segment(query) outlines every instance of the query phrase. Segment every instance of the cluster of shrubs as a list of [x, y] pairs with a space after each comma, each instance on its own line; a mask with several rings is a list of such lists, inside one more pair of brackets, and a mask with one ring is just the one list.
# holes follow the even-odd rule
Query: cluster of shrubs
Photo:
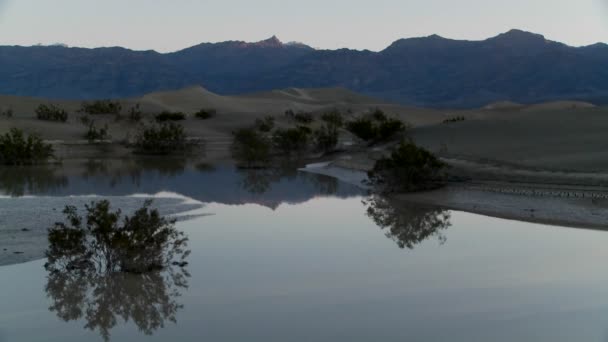
[[274, 129], [275, 125], [275, 118], [272, 116], [267, 116], [262, 119], [259, 119], [259, 118], [255, 120], [254, 126], [258, 131], [266, 133], [270, 132]]
[[12, 118], [14, 113], [12, 108], [8, 107], [10, 108], [7, 108], [0, 110], [0, 117], [6, 118], [8, 119]]
[[209, 119], [213, 117], [217, 114], [217, 111], [214, 109], [202, 109], [200, 110], [194, 114], [194, 117], [198, 119], [205, 120]]
[[19, 166], [24, 165], [32, 165], [46, 162], [50, 158], [52, 158], [54, 152], [52, 146], [43, 142], [43, 141], [38, 135], [32, 135], [26, 136], [23, 131], [13, 128], [7, 133], [0, 135], [0, 164], [5, 165], [15, 165]]
[[285, 112], [285, 116], [290, 119], [293, 120], [298, 123], [303, 124], [309, 124], [313, 122], [315, 117], [311, 114], [313, 113], [303, 112], [299, 112], [297, 113], [290, 109]]
[[233, 156], [240, 164], [240, 166], [251, 168], [264, 167], [270, 160], [272, 144], [270, 138], [262, 132], [254, 128], [244, 128], [233, 132], [233, 143], [231, 147], [231, 152]]
[[181, 121], [186, 119], [186, 115], [182, 112], [176, 112], [164, 111], [155, 116], [156, 121], [160, 122], [175, 121]]
[[56, 106], [51, 104], [48, 105], [42, 104], [37, 107], [35, 111], [36, 115], [39, 120], [53, 121], [60, 122], [66, 122], [68, 119], [68, 115], [67, 111]]
[[457, 116], [455, 117], [454, 117], [443, 120], [443, 123], [446, 124], [463, 121], [464, 121], [467, 119], [463, 116]]
[[130, 122], [139, 122], [141, 121], [143, 117], [143, 113], [140, 107], [140, 105], [138, 102], [137, 104], [129, 109], [128, 117]]
[[98, 128], [96, 127], [94, 119], [93, 121], [88, 121], [88, 128], [86, 133], [85, 134], [85, 139], [87, 139], [90, 143], [98, 141], [106, 140], [110, 139], [110, 137], [108, 131], [108, 127], [106, 124], [104, 127]]
[[339, 130], [343, 125], [343, 119], [341, 113], [336, 111], [326, 113], [321, 116], [323, 123], [318, 127], [313, 129], [305, 125], [298, 124], [294, 127], [284, 128], [275, 128], [275, 119], [271, 116], [256, 120], [253, 127], [241, 129], [235, 132], [232, 150], [233, 157], [245, 167], [261, 167], [268, 163], [273, 155], [285, 157], [299, 157], [308, 152], [329, 152], [335, 149], [338, 142]]
[[407, 127], [402, 121], [394, 118], [389, 118], [382, 110], [376, 110], [370, 115], [356, 119], [347, 123], [346, 125], [346, 129], [362, 140], [372, 144], [389, 140], [400, 134], [404, 133]]
[[134, 145], [136, 153], [145, 154], [150, 154], [163, 155], [186, 150], [188, 146], [183, 126], [170, 122], [169, 123], [155, 124], [144, 127], [139, 131], [136, 137]]
[[108, 114], [112, 114], [119, 115], [122, 110], [122, 106], [119, 101], [103, 100], [98, 100], [90, 103], [86, 102], [82, 103], [80, 111], [81, 112], [93, 115]]

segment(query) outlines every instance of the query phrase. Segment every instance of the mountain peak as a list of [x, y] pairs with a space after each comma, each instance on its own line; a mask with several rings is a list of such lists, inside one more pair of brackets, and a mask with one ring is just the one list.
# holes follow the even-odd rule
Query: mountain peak
[[510, 43], [511, 44], [521, 44], [538, 43], [542, 43], [546, 42], [545, 36], [522, 30], [517, 29], [513, 29], [505, 33], [500, 34], [497, 36], [488, 40]]
[[256, 43], [253, 43], [257, 46], [268, 47], [283, 47], [283, 43], [275, 36], [277, 35], [273, 35], [273, 36], [265, 40], [260, 41]]

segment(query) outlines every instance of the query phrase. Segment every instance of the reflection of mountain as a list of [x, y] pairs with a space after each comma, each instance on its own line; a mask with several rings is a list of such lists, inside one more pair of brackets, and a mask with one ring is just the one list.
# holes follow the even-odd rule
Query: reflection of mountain
[[[177, 162], [173, 160], [162, 162], [148, 160], [144, 162], [124, 162], [119, 165], [109, 165], [105, 162], [91, 162], [76, 166], [66, 166], [55, 173], [65, 181], [59, 186], [52, 187], [30, 186], [21, 186], [25, 191], [21, 194], [33, 194], [51, 196], [95, 195], [110, 196], [122, 196], [134, 194], [155, 194], [163, 191], [176, 193], [203, 202], [213, 202], [231, 205], [254, 203], [274, 208], [283, 203], [300, 203], [321, 195], [344, 197], [361, 195], [361, 190], [355, 186], [341, 183], [330, 177], [299, 172], [294, 169], [250, 170], [238, 170], [231, 166], [208, 167], [198, 166], [191, 166], [184, 162]], [[0, 192], [11, 191], [11, 184], [3, 181], [0, 185]], [[36, 184], [39, 178], [34, 174], [27, 179], [28, 184]], [[48, 173], [40, 172], [39, 177], [47, 177]]]
[[433, 236], [437, 236], [441, 243], [445, 243], [445, 236], [442, 235], [442, 231], [450, 227], [450, 215], [448, 211], [440, 209], [434, 208], [413, 207], [397, 203], [385, 197], [378, 195], [373, 195], [365, 201], [367, 208], [367, 214], [382, 230], [386, 230], [386, 236], [395, 241], [400, 248], [407, 248], [412, 249], [417, 245]]

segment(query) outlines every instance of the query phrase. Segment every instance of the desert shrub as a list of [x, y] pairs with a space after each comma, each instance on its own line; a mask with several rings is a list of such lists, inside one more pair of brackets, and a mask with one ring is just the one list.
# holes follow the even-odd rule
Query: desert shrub
[[30, 165], [42, 163], [53, 157], [54, 152], [52, 146], [43, 142], [43, 141], [38, 135], [32, 135], [26, 136], [23, 131], [13, 127], [9, 132], [3, 135], [0, 135], [0, 164], [5, 165]]
[[344, 121], [343, 117], [341, 113], [337, 111], [333, 111], [322, 114], [321, 119], [323, 121], [328, 124], [329, 124], [338, 128], [342, 127], [344, 125]]
[[455, 116], [457, 117], [452, 117], [444, 120], [443, 123], [446, 124], [463, 121], [464, 121], [467, 119], [463, 116]]
[[266, 133], [271, 131], [275, 126], [275, 118], [272, 116], [266, 116], [265, 118], [261, 119], [256, 119], [254, 124], [255, 128], [261, 132], [265, 132]]
[[213, 117], [217, 114], [217, 111], [214, 109], [202, 109], [200, 110], [193, 115], [198, 119], [204, 120], [209, 119]]
[[159, 114], [155, 116], [156, 121], [160, 122], [173, 121], [178, 121], [185, 120], [186, 116], [185, 114], [181, 112], [176, 112], [164, 111]]
[[309, 124], [313, 122], [314, 120], [312, 113], [303, 112], [299, 112], [294, 115], [293, 118], [297, 123], [304, 124]]
[[174, 221], [161, 216], [157, 210], [150, 210], [151, 201], [147, 201], [131, 217], [127, 216], [123, 217], [120, 210], [111, 211], [110, 203], [105, 200], [86, 206], [86, 217], [79, 216], [76, 207], [68, 206], [63, 210], [67, 222], [57, 222], [48, 232], [49, 247], [45, 254], [49, 261], [44, 265], [47, 270], [87, 270], [92, 269], [100, 273], [124, 272], [140, 274], [166, 268], [174, 262], [182, 262], [190, 253], [184, 249], [187, 245], [187, 238], [175, 228]]
[[143, 113], [140, 107], [140, 105], [138, 102], [137, 104], [129, 109], [128, 117], [129, 121], [134, 122], [139, 122], [141, 121], [143, 117]]
[[10, 108], [7, 108], [0, 110], [0, 117], [3, 117], [9, 119], [13, 117], [14, 113], [13, 109], [9, 107]]
[[305, 151], [309, 147], [311, 131], [308, 127], [299, 126], [295, 128], [283, 129], [277, 129], [272, 136], [272, 143], [274, 148], [284, 154], [292, 155], [293, 154], [299, 154]]
[[365, 141], [370, 141], [374, 140], [377, 136], [377, 129], [372, 119], [368, 118], [359, 118], [354, 120], [347, 123], [346, 125], [346, 129], [355, 135], [359, 138]]
[[287, 109], [289, 110], [286, 110], [284, 114], [286, 118], [291, 119], [293, 119], [295, 116], [295, 112], [291, 109]]
[[339, 130], [344, 124], [343, 118], [340, 112], [334, 111], [325, 113], [321, 116], [321, 120], [325, 123], [314, 132], [315, 150], [322, 152], [329, 152], [334, 150], [338, 144], [339, 136]]
[[406, 129], [406, 125], [401, 121], [397, 119], [389, 118], [385, 120], [378, 123], [377, 128], [377, 134], [376, 141], [384, 141], [390, 139], [394, 137], [398, 134], [404, 132]]
[[62, 122], [66, 122], [68, 118], [68, 114], [65, 110], [51, 104], [49, 105], [40, 104], [35, 111], [35, 112], [39, 120], [53, 121]]
[[93, 121], [89, 121], [87, 132], [85, 134], [85, 139], [86, 139], [91, 143], [97, 141], [106, 140], [110, 138], [108, 131], [108, 127], [106, 124], [105, 126], [100, 128], [96, 127], [94, 119]]
[[403, 122], [397, 119], [387, 117], [381, 110], [376, 110], [369, 116], [359, 118], [349, 122], [346, 125], [347, 130], [366, 142], [375, 143], [388, 140], [405, 131], [407, 127]]
[[119, 115], [122, 110], [122, 106], [119, 101], [103, 100], [98, 100], [90, 103], [86, 102], [82, 103], [81, 107], [80, 112], [87, 113], [93, 115], [108, 114], [112, 114]]
[[398, 192], [407, 192], [427, 190], [438, 188], [445, 184], [446, 176], [444, 171], [447, 166], [426, 149], [417, 146], [411, 142], [402, 142], [391, 154], [389, 157], [385, 157], [377, 161], [374, 167], [368, 174], [370, 184], [378, 191], [383, 193]]
[[145, 126], [141, 128], [136, 137], [134, 145], [135, 148], [135, 152], [143, 154], [155, 154], [162, 155], [177, 152], [183, 152], [187, 150], [188, 145], [183, 126], [175, 123], [163, 123], [159, 125], [155, 125]]
[[271, 141], [264, 135], [254, 128], [243, 128], [245, 129], [240, 129], [233, 133], [234, 139], [231, 148], [231, 152], [234, 159], [238, 162], [241, 167], [253, 168], [266, 166], [270, 159], [271, 149]]
[[330, 124], [326, 124], [314, 131], [314, 136], [315, 150], [326, 153], [334, 150], [338, 143], [339, 133], [337, 127]]

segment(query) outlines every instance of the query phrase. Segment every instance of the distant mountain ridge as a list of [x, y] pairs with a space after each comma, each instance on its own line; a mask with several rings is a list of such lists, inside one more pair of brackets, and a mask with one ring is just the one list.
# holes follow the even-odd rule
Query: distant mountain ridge
[[137, 96], [154, 91], [174, 89], [196, 84], [221, 94], [235, 94], [293, 87], [311, 88], [328, 87], [343, 87], [372, 96], [406, 104], [435, 107], [479, 107], [497, 101], [528, 103], [556, 100], [583, 100], [599, 104], [608, 103], [608, 44], [596, 44], [584, 47], [573, 47], [546, 39], [541, 35], [518, 30], [511, 31], [482, 41], [452, 40], [435, 35], [419, 38], [401, 39], [379, 52], [344, 49], [334, 50], [318, 50], [301, 43], [283, 43], [276, 37], [255, 43], [236, 41], [201, 44], [175, 52], [163, 54], [153, 51], [135, 51], [118, 47], [90, 49], [59, 46], [0, 46], [0, 94], [81, 99]]

